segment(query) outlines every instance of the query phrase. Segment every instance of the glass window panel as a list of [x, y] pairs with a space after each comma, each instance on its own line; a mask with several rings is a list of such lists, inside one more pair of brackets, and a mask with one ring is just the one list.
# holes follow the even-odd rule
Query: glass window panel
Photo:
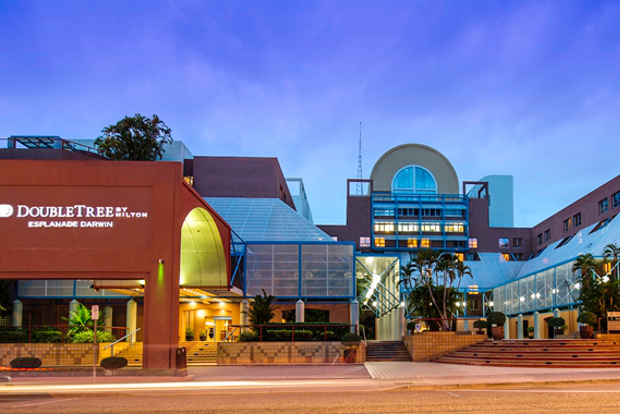
[[432, 175], [426, 170], [416, 166], [415, 173], [415, 184], [417, 190], [426, 189], [435, 189], [436, 187], [435, 181]]

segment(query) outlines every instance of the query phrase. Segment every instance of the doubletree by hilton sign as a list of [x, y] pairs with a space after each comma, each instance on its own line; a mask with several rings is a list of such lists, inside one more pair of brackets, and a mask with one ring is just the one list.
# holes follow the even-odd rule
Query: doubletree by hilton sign
[[148, 212], [140, 211], [131, 211], [127, 206], [91, 206], [83, 204], [77, 204], [69, 206], [34, 206], [22, 205], [0, 204], [0, 218], [9, 218], [28, 219], [27, 226], [33, 228], [109, 228], [114, 227], [114, 219], [121, 218], [148, 218]]

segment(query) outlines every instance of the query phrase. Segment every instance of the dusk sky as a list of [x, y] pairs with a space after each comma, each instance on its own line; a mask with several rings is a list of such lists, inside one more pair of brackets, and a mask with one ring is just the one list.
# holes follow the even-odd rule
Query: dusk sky
[[514, 175], [515, 226], [532, 226], [620, 173], [620, 2], [564, 1], [299, 1], [1, 1], [0, 5], [0, 135], [58, 135], [67, 139], [96, 139], [103, 127], [135, 113], [162, 118], [172, 130], [173, 139], [183, 141], [194, 155], [278, 157], [285, 176], [303, 177], [316, 224], [345, 224], [346, 179], [357, 177], [359, 122], [363, 122], [363, 176], [367, 179], [376, 160], [391, 147], [408, 143], [421, 143], [438, 149], [453, 163], [460, 180], [477, 180], [488, 174]]

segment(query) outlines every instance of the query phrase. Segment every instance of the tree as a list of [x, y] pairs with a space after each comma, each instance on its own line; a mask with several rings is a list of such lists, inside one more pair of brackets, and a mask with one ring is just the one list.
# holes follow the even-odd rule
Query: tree
[[[456, 256], [449, 253], [443, 253], [427, 249], [421, 249], [415, 259], [405, 266], [405, 276], [412, 277], [408, 274], [412, 268], [418, 272], [418, 279], [410, 297], [412, 307], [416, 306], [414, 301], [422, 295], [420, 287], [425, 288], [426, 301], [434, 307], [444, 330], [450, 330], [450, 320], [456, 312], [456, 303], [460, 297], [458, 291], [462, 278], [467, 275], [471, 276], [471, 269], [460, 262]], [[453, 285], [457, 282], [456, 287]]]
[[592, 286], [593, 277], [592, 277], [596, 267], [594, 257], [589, 253], [579, 255], [573, 263], [572, 269], [573, 273], [580, 271], [580, 281], [582, 285], [582, 289]]
[[263, 289], [263, 295], [257, 295], [254, 297], [254, 301], [250, 310], [242, 312], [248, 316], [253, 327], [253, 331], [257, 329], [253, 326], [261, 325], [265, 325], [269, 323], [275, 314], [276, 307], [271, 304], [275, 300], [274, 296], [265, 294], [267, 293]]
[[115, 124], [106, 127], [102, 129], [103, 135], [98, 137], [95, 142], [101, 154], [112, 160], [154, 161], [162, 158], [164, 151], [164, 145], [172, 142], [171, 131], [164, 122], [155, 115], [151, 118], [137, 114], [133, 117], [125, 117], [120, 121]]
[[[618, 262], [618, 260], [620, 256], [620, 246], [614, 243], [611, 243], [606, 246], [604, 250], [604, 259], [606, 260], [610, 260], [612, 265], [612, 269], [615, 267]], [[618, 279], [618, 269], [616, 269], [616, 275], [615, 279]]]
[[[61, 318], [69, 323], [69, 328], [67, 332], [67, 336], [71, 338], [77, 335], [84, 332], [91, 332], [93, 329], [94, 322], [91, 316], [91, 311], [87, 307], [80, 303], [75, 310], [69, 314], [69, 318]], [[98, 321], [98, 324], [103, 321], [103, 313], [100, 313]]]

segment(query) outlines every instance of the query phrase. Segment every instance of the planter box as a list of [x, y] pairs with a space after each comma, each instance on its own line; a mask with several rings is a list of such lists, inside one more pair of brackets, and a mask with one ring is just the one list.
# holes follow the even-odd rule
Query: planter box
[[236, 343], [218, 343], [217, 360], [218, 365], [248, 365], [252, 364], [267, 365], [290, 364], [321, 364], [344, 363], [364, 363], [366, 354], [364, 343], [354, 345], [337, 342], [238, 342]]

